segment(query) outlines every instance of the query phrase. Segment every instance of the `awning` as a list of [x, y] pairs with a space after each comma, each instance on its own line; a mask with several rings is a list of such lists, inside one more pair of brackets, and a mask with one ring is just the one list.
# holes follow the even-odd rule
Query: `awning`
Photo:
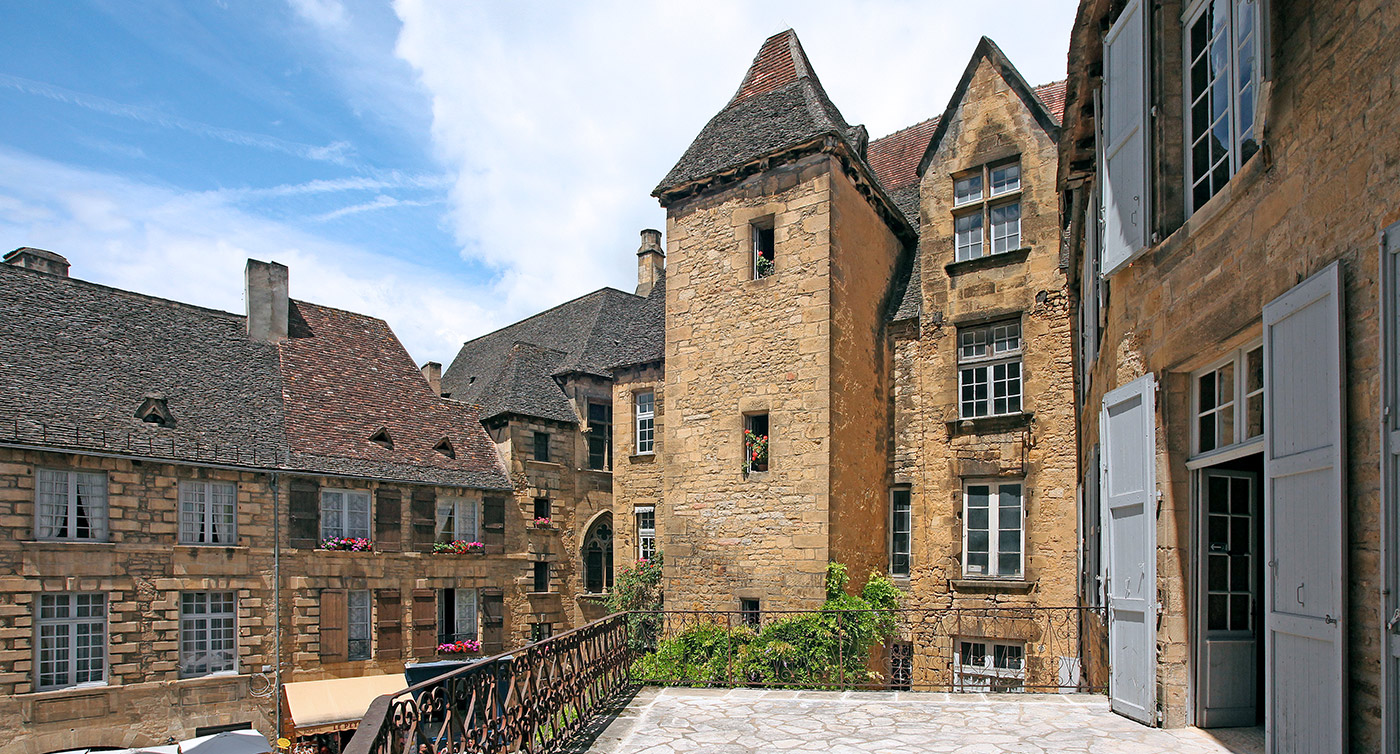
[[269, 754], [272, 750], [266, 738], [255, 730], [235, 730], [199, 737], [183, 741], [179, 745], [179, 754]]
[[295, 736], [349, 729], [357, 726], [374, 699], [382, 695], [405, 690], [407, 685], [403, 675], [396, 674], [288, 683], [283, 685], [283, 689]]

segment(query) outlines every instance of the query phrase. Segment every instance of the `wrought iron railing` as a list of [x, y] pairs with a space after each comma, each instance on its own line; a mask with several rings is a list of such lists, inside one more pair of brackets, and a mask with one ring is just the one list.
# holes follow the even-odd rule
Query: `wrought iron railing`
[[602, 707], [628, 686], [628, 670], [633, 654], [628, 645], [626, 614], [616, 614], [517, 650], [478, 661], [460, 669], [374, 700], [344, 754], [416, 754], [425, 743], [431, 752], [553, 752], [590, 723]]
[[642, 685], [969, 692], [1104, 692], [1107, 684], [1107, 638], [1102, 607], [1017, 607], [997, 606], [924, 610], [670, 611], [619, 613], [512, 652], [495, 656], [373, 701], [345, 754], [417, 754], [422, 744], [432, 752], [554, 752], [584, 730], [622, 691]]
[[186, 434], [124, 427], [119, 423], [95, 421], [87, 423], [56, 421], [24, 415], [18, 412], [0, 412], [0, 443], [7, 443], [79, 450], [89, 450], [190, 462], [273, 468], [287, 465], [287, 453], [280, 446], [268, 443], [243, 445], [214, 442]]

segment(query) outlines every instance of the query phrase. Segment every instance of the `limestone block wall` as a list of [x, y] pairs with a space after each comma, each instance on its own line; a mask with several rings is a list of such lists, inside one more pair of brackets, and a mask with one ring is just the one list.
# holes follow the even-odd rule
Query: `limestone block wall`
[[[615, 546], [614, 565], [620, 570], [635, 562], [639, 555], [635, 509], [639, 506], [654, 506], [658, 548], [662, 542], [663, 520], [663, 469], [666, 462], [664, 426], [664, 371], [659, 365], [619, 371], [615, 379], [613, 404], [616, 410], [615, 433], [616, 463], [614, 471], [615, 492], [614, 499]], [[642, 391], [652, 391], [654, 396], [654, 446], [652, 454], [636, 454], [635, 394]]]

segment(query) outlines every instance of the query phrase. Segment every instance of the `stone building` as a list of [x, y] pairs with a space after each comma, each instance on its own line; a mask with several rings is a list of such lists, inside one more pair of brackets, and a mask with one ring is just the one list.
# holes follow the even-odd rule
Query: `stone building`
[[1079, 445], [1086, 531], [1103, 533], [1086, 539], [1087, 599], [1108, 604], [1113, 708], [1150, 725], [1219, 727], [1264, 724], [1270, 752], [1397, 751], [1400, 747], [1396, 623], [1400, 578], [1396, 558], [1397, 276], [1400, 99], [1395, 90], [1400, 58], [1391, 34], [1400, 24], [1400, 6], [1370, 2], [1319, 3], [1083, 0], [1072, 34], [1059, 181], [1077, 319]]
[[[159, 744], [235, 726], [335, 745], [376, 694], [403, 687], [406, 663], [440, 659], [439, 644], [460, 639], [481, 640], [483, 652], [500, 651], [527, 622], [501, 608], [517, 600], [522, 560], [504, 555], [507, 546], [522, 549], [524, 522], [505, 518], [510, 482], [474, 406], [440, 397], [383, 321], [289, 298], [287, 267], [248, 261], [246, 318], [70, 279], [67, 262], [52, 252], [23, 248], [7, 254], [0, 275], [0, 498], [0, 729], [8, 751], [33, 752]], [[433, 554], [435, 541], [483, 541], [485, 554]]]

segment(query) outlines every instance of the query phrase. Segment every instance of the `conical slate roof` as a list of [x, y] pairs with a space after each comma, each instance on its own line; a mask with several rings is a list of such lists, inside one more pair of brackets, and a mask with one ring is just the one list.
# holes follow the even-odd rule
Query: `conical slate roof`
[[733, 98], [702, 130], [676, 164], [653, 192], [654, 197], [681, 186], [828, 134], [845, 139], [855, 155], [862, 155], [866, 132], [862, 126], [851, 127], [825, 93], [795, 33], [790, 29], [770, 37], [764, 42]]

